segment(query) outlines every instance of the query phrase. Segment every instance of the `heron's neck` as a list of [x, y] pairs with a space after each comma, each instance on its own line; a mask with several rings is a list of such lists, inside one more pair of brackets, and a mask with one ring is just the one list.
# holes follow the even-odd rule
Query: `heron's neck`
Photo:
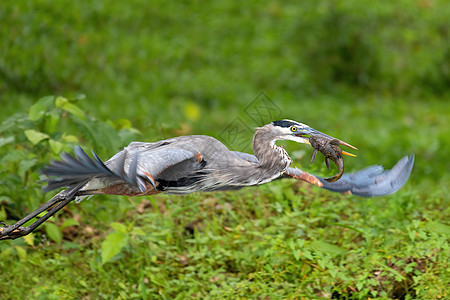
[[290, 165], [292, 161], [289, 156], [287, 152], [283, 148], [276, 145], [274, 139], [267, 133], [261, 130], [256, 132], [253, 141], [253, 148], [255, 156], [257, 157], [260, 163], [260, 167], [271, 170], [275, 172], [284, 172], [289, 165]]

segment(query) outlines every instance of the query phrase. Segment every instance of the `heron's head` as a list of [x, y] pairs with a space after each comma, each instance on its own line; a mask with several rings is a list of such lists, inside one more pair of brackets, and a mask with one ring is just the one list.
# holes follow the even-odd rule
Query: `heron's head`
[[[339, 141], [340, 144], [357, 150], [357, 148], [345, 142], [325, 134], [317, 130], [316, 130], [305, 124], [290, 120], [284, 120], [274, 121], [270, 123], [263, 127], [264, 128], [271, 133], [271, 135], [274, 141], [279, 140], [291, 140], [299, 143], [303, 143], [310, 144], [309, 139], [311, 137], [317, 137], [323, 140], [328, 140], [330, 141], [335, 139]], [[343, 152], [343, 154], [348, 154], [347, 152]]]

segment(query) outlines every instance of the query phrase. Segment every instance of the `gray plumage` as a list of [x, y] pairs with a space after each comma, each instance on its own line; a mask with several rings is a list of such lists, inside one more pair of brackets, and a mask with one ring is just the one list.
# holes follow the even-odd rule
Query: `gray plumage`
[[[306, 136], [316, 135], [332, 139], [304, 124], [288, 120], [283, 120], [270, 123], [258, 129], [254, 136], [253, 143], [254, 155], [232, 151], [213, 137], [201, 135], [183, 136], [152, 143], [134, 142], [104, 163], [93, 152], [94, 158], [90, 158], [79, 146], [75, 148], [76, 158], [66, 154], [61, 155], [62, 161], [53, 162], [42, 172], [49, 178], [45, 191], [67, 186], [70, 196], [78, 194], [118, 194], [134, 196], [163, 192], [169, 194], [186, 194], [194, 192], [234, 189], [266, 183], [278, 178], [291, 177], [298, 178], [307, 173], [298, 169], [289, 167], [291, 159], [284, 149], [276, 145], [275, 141], [285, 139], [307, 144]], [[376, 196], [390, 194], [402, 187], [407, 180], [413, 165], [414, 156], [404, 157], [392, 170], [384, 171], [381, 166], [373, 166], [352, 174], [346, 174], [335, 183], [330, 183], [316, 176], [323, 188], [337, 192], [349, 192], [362, 196]]]
[[[405, 184], [409, 177], [414, 163], [414, 155], [403, 157], [392, 169], [386, 170], [380, 165], [371, 166], [359, 171], [353, 173], [345, 174], [338, 181], [331, 183], [326, 181], [322, 178], [315, 176], [323, 184], [322, 188], [335, 192], [339, 192], [344, 193], [349, 192], [352, 194], [365, 197], [389, 195], [396, 192]], [[304, 172], [296, 168], [288, 168], [287, 172], [291, 174], [298, 174]]]
[[[199, 135], [177, 137], [153, 143], [134, 142], [104, 163], [93, 151], [93, 158], [89, 157], [79, 146], [75, 147], [75, 157], [65, 153], [61, 154], [61, 161], [54, 161], [41, 172], [49, 179], [46, 191], [64, 187], [66, 188], [33, 212], [12, 225], [3, 224], [0, 228], [0, 239], [14, 239], [28, 234], [73, 200], [96, 194], [109, 194], [133, 196], [150, 195], [159, 193], [176, 194], [185, 194], [201, 191], [235, 190], [243, 187], [266, 183], [278, 179], [288, 177], [304, 181], [335, 192], [346, 192], [362, 196], [374, 196], [385, 195], [395, 192], [405, 184], [413, 167], [414, 155], [402, 158], [391, 170], [384, 171], [381, 166], [373, 166], [352, 174], [345, 174], [338, 180], [332, 183], [301, 170], [290, 167], [291, 159], [285, 150], [274, 143], [278, 140], [290, 140], [300, 143], [312, 144], [308, 141], [312, 138], [321, 142], [319, 150], [327, 155], [339, 153], [337, 166], [341, 165], [340, 176], [343, 171], [343, 161], [339, 145], [355, 147], [320, 132], [304, 124], [289, 120], [281, 120], [267, 124], [256, 131], [253, 141], [254, 155], [228, 150], [226, 146], [212, 137]], [[22, 226], [47, 210], [49, 211], [27, 227]]]

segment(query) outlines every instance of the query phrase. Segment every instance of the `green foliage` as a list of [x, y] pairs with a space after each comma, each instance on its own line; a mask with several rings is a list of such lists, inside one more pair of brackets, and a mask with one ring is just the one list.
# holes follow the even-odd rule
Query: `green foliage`
[[379, 2], [369, 4], [364, 1], [315, 1], [304, 5], [302, 12], [306, 12], [303, 18], [297, 18], [296, 25], [290, 36], [297, 52], [303, 54], [309, 75], [315, 88], [333, 89], [340, 84], [349, 87], [386, 93], [415, 95], [413, 94], [434, 93], [440, 95], [447, 93], [450, 74], [448, 67], [450, 46], [445, 42], [450, 37], [446, 22], [450, 15], [450, 10], [444, 1], [430, 2], [426, 1], [413, 3], [409, 1]]
[[105, 240], [102, 244], [102, 263], [105, 263], [111, 260], [115, 255], [119, 254], [122, 250], [122, 248], [126, 246], [128, 242], [128, 237], [126, 233], [118, 232], [113, 232], [108, 235]]
[[[0, 11], [0, 17], [4, 25], [0, 33], [4, 51], [0, 59], [0, 91], [6, 101], [12, 102], [0, 115], [5, 116], [33, 103], [37, 95], [57, 94], [62, 91], [69, 96], [85, 93], [95, 100], [85, 104], [86, 111], [98, 111], [99, 116], [106, 119], [133, 118], [141, 128], [163, 123], [176, 127], [180, 123], [165, 118], [161, 110], [181, 117], [188, 102], [195, 102], [208, 111], [216, 111], [224, 107], [231, 111], [245, 99], [249, 102], [260, 90], [273, 91], [293, 101], [299, 101], [307, 95], [315, 97], [324, 93], [338, 93], [341, 89], [417, 98], [426, 95], [448, 96], [450, 51], [448, 22], [450, 9], [445, 0], [373, 2], [363, 1], [274, 1], [263, 3], [253, 0], [242, 3], [227, 4], [222, 1], [206, 3], [177, 3], [169, 4], [165, 1], [146, 2], [141, 0], [134, 0], [127, 5], [117, 2], [105, 4], [72, 2], [55, 5], [52, 1], [28, 2], [7, 2]], [[222, 122], [227, 119], [221, 113], [213, 113], [203, 118]]]
[[[144, 298], [159, 295], [163, 298], [206, 297], [213, 298], [261, 297], [306, 298], [314, 297], [351, 299], [376, 298], [399, 298], [403, 299], [445, 297], [445, 286], [450, 280], [443, 270], [448, 268], [450, 227], [442, 222], [449, 214], [447, 196], [437, 190], [433, 196], [426, 196], [418, 189], [404, 189], [393, 196], [374, 199], [361, 199], [336, 195], [289, 181], [280, 181], [259, 187], [234, 192], [174, 197], [161, 196], [129, 202], [125, 197], [99, 196], [82, 202], [80, 206], [70, 205], [66, 212], [53, 218], [38, 231], [22, 239], [0, 243], [0, 249], [5, 260], [0, 262], [0, 269], [9, 266], [10, 272], [2, 272], [2, 282], [14, 281], [16, 285], [27, 286], [27, 294], [38, 298], [46, 295], [80, 297], [86, 296], [106, 298], [110, 295], [121, 298]], [[84, 143], [105, 153], [125, 144], [139, 132], [126, 120], [100, 122], [84, 112], [79, 102], [62, 97], [44, 97], [31, 106], [28, 113], [14, 115], [2, 122], [2, 182], [10, 182], [1, 186], [3, 204], [0, 214], [11, 222], [49, 199], [39, 191], [37, 171], [61, 151], [70, 151], [75, 143]], [[39, 269], [39, 278], [31, 271], [23, 273], [21, 267], [25, 262]], [[11, 291], [11, 296], [24, 297], [20, 290]], [[196, 108], [192, 106], [186, 109], [194, 116]], [[316, 166], [313, 172], [324, 172], [323, 167]], [[424, 168], [419, 159], [416, 170]], [[41, 284], [33, 288], [33, 281]]]
[[55, 242], [59, 244], [62, 240], [62, 233], [60, 228], [56, 225], [52, 223], [46, 223], [45, 226], [46, 232], [49, 237], [50, 238]]
[[[86, 118], [84, 112], [75, 103], [78, 99], [69, 99], [62, 97], [47, 96], [41, 99], [31, 106], [28, 113], [18, 113], [1, 122], [0, 129], [2, 144], [0, 151], [1, 157], [0, 161], [2, 165], [0, 181], [1, 181], [0, 192], [3, 202], [7, 204], [6, 209], [8, 215], [15, 216], [22, 215], [24, 211], [36, 206], [44, 200], [44, 196], [40, 191], [41, 184], [37, 184], [38, 177], [38, 170], [46, 163], [57, 156], [62, 151], [71, 152], [74, 145], [82, 141], [103, 154], [118, 148], [128, 141], [109, 124], [103, 122], [99, 123], [90, 117]], [[49, 230], [51, 239], [60, 240], [55, 233], [56, 229]], [[134, 138], [133, 133], [126, 138]], [[120, 131], [132, 131], [127, 128]]]
[[129, 246], [129, 240], [134, 241], [136, 237], [141, 236], [147, 235], [141, 227], [134, 227], [130, 228], [131, 224], [127, 227], [121, 223], [113, 222], [110, 225], [115, 231], [108, 234], [105, 239], [102, 243], [102, 254], [101, 256], [102, 260], [102, 265], [112, 260], [113, 257], [122, 252], [125, 246]]
[[[248, 298], [335, 299], [442, 299], [449, 298], [449, 206], [448, 185], [450, 181], [449, 86], [449, 7], [445, 1], [313, 1], [179, 2], [133, 0], [125, 2], [42, 1], [7, 1], [0, 7], [0, 51], [0, 220], [11, 224], [50, 199], [53, 193], [42, 193], [39, 171], [63, 151], [72, 153], [75, 143], [95, 152], [105, 160], [133, 140], [152, 141], [184, 134], [208, 134], [218, 138], [236, 117], [249, 128], [241, 138], [250, 142], [255, 123], [248, 109], [262, 109], [256, 97], [264, 90], [278, 107], [278, 114], [258, 117], [295, 119], [359, 147], [358, 158], [346, 158], [346, 173], [377, 163], [389, 168], [401, 157], [415, 152], [417, 161], [407, 186], [394, 195], [370, 199], [337, 195], [293, 181], [277, 181], [263, 186], [224, 193], [209, 193], [184, 196], [152, 196], [134, 199], [115, 196], [97, 196], [69, 206], [32, 234], [14, 241], [0, 241], [0, 289], [2, 298], [39, 299], [183, 299], [187, 298], [224, 299]], [[309, 164], [310, 148], [287, 142], [285, 146], [298, 166], [314, 174], [331, 175], [322, 163]], [[232, 142], [232, 150], [244, 150], [240, 146]]]

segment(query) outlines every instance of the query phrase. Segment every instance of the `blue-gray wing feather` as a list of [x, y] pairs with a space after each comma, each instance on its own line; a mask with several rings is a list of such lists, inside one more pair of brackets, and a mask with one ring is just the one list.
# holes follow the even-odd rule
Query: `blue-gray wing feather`
[[157, 149], [147, 152], [143, 151], [138, 157], [139, 161], [137, 166], [138, 174], [142, 176], [146, 173], [156, 176], [169, 167], [189, 159], [194, 158], [195, 153], [183, 149], [175, 148], [163, 148], [161, 149]]
[[[351, 192], [352, 194], [366, 197], [375, 196], [381, 196], [391, 194], [399, 190], [407, 181], [411, 173], [414, 162], [414, 155], [409, 156], [411, 157], [406, 156], [399, 160], [395, 166], [391, 170], [386, 170], [381, 166], [371, 166], [359, 171], [353, 173], [345, 174], [338, 181], [331, 183], [326, 181], [322, 178], [315, 176], [320, 180], [323, 185], [323, 188], [335, 192]], [[302, 171], [295, 168], [288, 168], [287, 172], [293, 175], [300, 175]]]
[[146, 178], [153, 180], [147, 176], [156, 177], [162, 172], [168, 168], [186, 160], [194, 158], [196, 153], [187, 150], [165, 146], [164, 143], [159, 142], [155, 143], [132, 143], [127, 147], [115, 155], [105, 163], [93, 152], [93, 158], [89, 157], [80, 146], [76, 146], [74, 150], [76, 156], [74, 157], [66, 153], [61, 154], [61, 161], [54, 161], [41, 172], [47, 177], [48, 185], [44, 188], [44, 192], [63, 187], [68, 187], [75, 191], [74, 193], [91, 180], [95, 178], [100, 179], [107, 185], [122, 183], [127, 183], [136, 188], [142, 192], [146, 191], [146, 185], [143, 180]]
[[380, 166], [372, 166], [357, 172], [350, 174], [344, 174], [341, 179], [333, 183], [329, 183], [321, 178], [319, 178], [323, 184], [323, 188], [333, 191], [340, 192], [344, 192], [349, 191], [353, 194], [366, 197], [375, 196], [379, 196], [391, 194], [399, 190], [407, 181], [411, 173], [414, 162], [414, 155], [409, 156], [411, 157], [406, 156], [399, 160], [393, 168], [389, 170], [385, 170]]
[[94, 159], [92, 159], [83, 151], [81, 147], [76, 146], [74, 151], [76, 156], [76, 158], [66, 153], [61, 153], [61, 161], [54, 161], [41, 172], [48, 178], [48, 184], [44, 189], [44, 191], [48, 191], [62, 187], [70, 187], [68, 193], [68, 197], [71, 197], [78, 190], [88, 182], [91, 178], [96, 177], [102, 178], [109, 177], [118, 179], [119, 176], [113, 172], [99, 159], [97, 155], [94, 155]]
[[[362, 170], [353, 173], [345, 174], [337, 181], [333, 183], [328, 182], [322, 178], [316, 176], [322, 183], [325, 189], [336, 192], [346, 192], [350, 191], [352, 194], [366, 197], [375, 196], [379, 196], [391, 194], [399, 190], [407, 181], [411, 173], [414, 162], [414, 154], [409, 157], [406, 156], [399, 160], [395, 166], [391, 170], [386, 170], [381, 166], [377, 165], [368, 167]], [[233, 151], [237, 156], [248, 161], [254, 162], [258, 162], [258, 159], [253, 155], [241, 152]], [[302, 171], [296, 168], [289, 167], [286, 172], [292, 175], [301, 175]]]

